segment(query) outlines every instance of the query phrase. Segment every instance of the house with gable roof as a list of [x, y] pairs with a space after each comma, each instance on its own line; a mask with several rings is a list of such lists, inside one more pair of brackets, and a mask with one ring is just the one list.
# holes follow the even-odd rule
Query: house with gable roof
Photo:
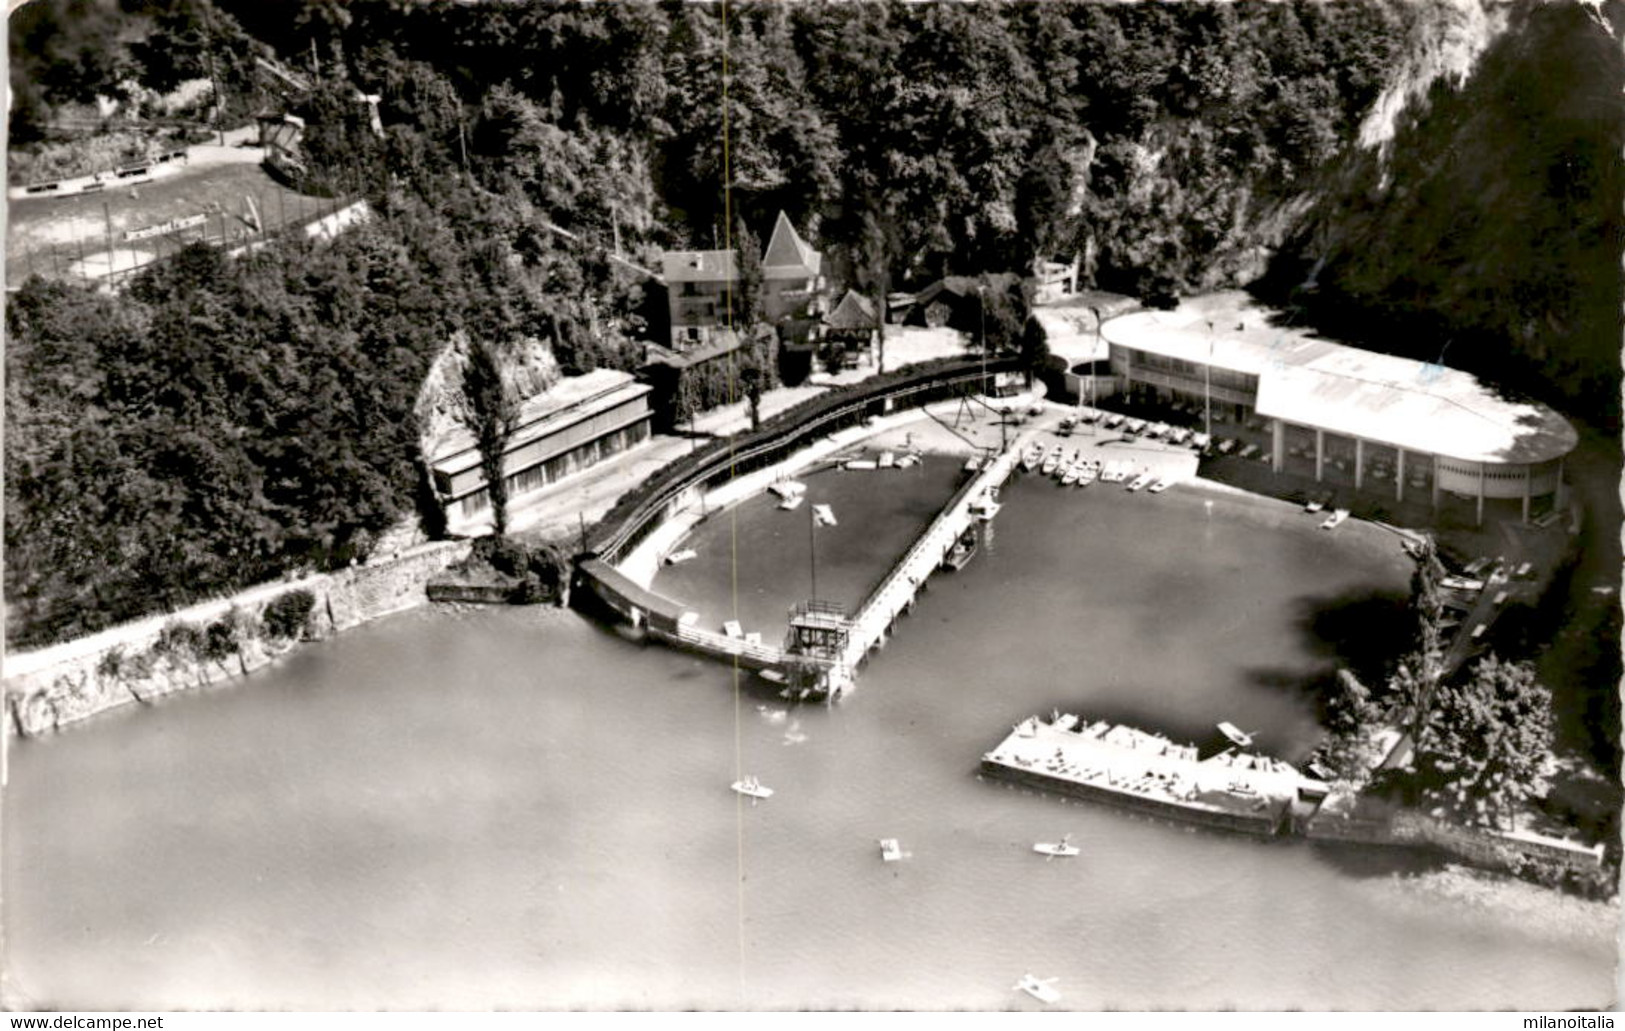
[[[716, 250], [666, 252], [662, 257], [662, 269], [670, 304], [671, 350], [679, 353], [716, 344], [722, 339], [729, 339], [730, 305], [738, 303], [738, 257], [732, 249]], [[825, 288], [821, 254], [801, 237], [781, 210], [762, 258], [762, 301], [765, 318], [778, 329], [781, 339], [803, 341], [823, 309]]]

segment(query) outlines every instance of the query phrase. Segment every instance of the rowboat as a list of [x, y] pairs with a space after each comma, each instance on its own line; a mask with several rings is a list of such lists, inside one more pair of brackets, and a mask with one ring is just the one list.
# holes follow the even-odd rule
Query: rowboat
[[732, 790], [739, 794], [749, 797], [755, 800], [763, 800], [771, 797], [774, 793], [773, 789], [763, 786], [755, 775], [748, 775], [730, 785]]
[[1015, 984], [1014, 989], [1025, 992], [1037, 1000], [1047, 1004], [1057, 1002], [1060, 998], [1060, 993], [1050, 986], [1059, 978], [1040, 979], [1028, 972]]
[[1075, 857], [1081, 854], [1081, 850], [1070, 843], [1070, 835], [1064, 835], [1060, 842], [1042, 842], [1033, 844], [1033, 852], [1045, 855], [1047, 858], [1064, 857]]

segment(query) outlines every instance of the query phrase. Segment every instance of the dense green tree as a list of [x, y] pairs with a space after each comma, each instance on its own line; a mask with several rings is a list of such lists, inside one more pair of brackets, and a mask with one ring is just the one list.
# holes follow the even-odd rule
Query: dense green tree
[[1422, 801], [1478, 823], [1506, 827], [1522, 804], [1543, 793], [1552, 737], [1551, 694], [1537, 682], [1531, 664], [1504, 662], [1491, 655], [1479, 661], [1466, 679], [1438, 687], [1417, 739], [1413, 768], [1413, 787]]
[[503, 374], [503, 357], [497, 347], [484, 338], [477, 337], [469, 341], [461, 385], [462, 397], [462, 418], [475, 439], [493, 518], [494, 535], [499, 539], [506, 535], [508, 488], [505, 470], [505, 456], [519, 417], [519, 403]]

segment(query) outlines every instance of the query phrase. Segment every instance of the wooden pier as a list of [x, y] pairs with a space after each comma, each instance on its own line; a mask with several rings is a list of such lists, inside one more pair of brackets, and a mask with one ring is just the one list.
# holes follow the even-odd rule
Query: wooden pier
[[994, 456], [955, 496], [852, 617], [852, 625], [844, 653], [838, 665], [843, 668], [848, 678], [870, 651], [883, 642], [898, 617], [912, 607], [917, 593], [928, 577], [934, 572], [959, 538], [980, 517], [971, 511], [972, 504], [986, 496], [990, 488], [1002, 486], [1010, 476], [1023, 450], [1036, 435], [1037, 430], [1030, 430], [1014, 439], [1001, 453]]

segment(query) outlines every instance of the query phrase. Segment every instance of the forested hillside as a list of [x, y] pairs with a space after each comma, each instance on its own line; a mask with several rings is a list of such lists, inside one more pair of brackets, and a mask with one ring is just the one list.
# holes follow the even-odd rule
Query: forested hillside
[[1333, 165], [1270, 271], [1266, 293], [1302, 306], [1303, 314], [1337, 335], [1473, 371], [1501, 387], [1538, 395], [1617, 434], [1619, 410], [1621, 207], [1625, 200], [1625, 133], [1619, 106], [1625, 82], [1619, 31], [1625, 27], [1625, 6], [1553, 3], [1499, 9], [1499, 24], [1466, 25], [1461, 11], [1420, 42], [1398, 79], [1441, 57], [1451, 31], [1482, 34], [1483, 52], [1459, 81], [1448, 75], [1421, 81], [1422, 91], [1387, 125], [1373, 118], [1365, 145], [1346, 149]]
[[[38, 132], [56, 105], [201, 73], [211, 59], [228, 98], [256, 97], [251, 55], [265, 46], [316, 83], [301, 105], [311, 189], [369, 199], [376, 218], [332, 244], [283, 243], [240, 261], [195, 251], [115, 297], [33, 280], [8, 305], [6, 584], [12, 643], [37, 644], [297, 567], [345, 561], [414, 502], [412, 399], [436, 352], [457, 329], [504, 347], [526, 337], [550, 342], [564, 372], [637, 362], [641, 286], [600, 250], [617, 245], [648, 264], [660, 246], [721, 246], [729, 213], [762, 234], [781, 208], [826, 252], [837, 279], [918, 287], [941, 275], [1023, 271], [1034, 257], [1081, 254], [1091, 283], [1163, 304], [1182, 293], [1253, 280], [1290, 233], [1295, 247], [1275, 268], [1278, 290], [1301, 283], [1305, 259], [1321, 266], [1319, 311], [1401, 311], [1417, 297], [1380, 278], [1383, 241], [1466, 183], [1433, 176], [1447, 127], [1481, 124], [1484, 104], [1506, 102], [1539, 136], [1541, 152], [1619, 153], [1611, 136], [1553, 103], [1563, 90], [1459, 95], [1445, 82], [1381, 156], [1360, 147], [1359, 130], [1394, 69], [1449, 6], [1440, 0], [1197, 4], [493, 4], [236, 0], [34, 0], [45, 13], [12, 21], [12, 45], [48, 56], [13, 63], [13, 85], [32, 99], [12, 112], [12, 128]], [[1583, 222], [1618, 184], [1589, 172], [1541, 180], [1518, 164], [1504, 180], [1481, 146], [1487, 202], [1528, 212], [1523, 227], [1549, 235]], [[1507, 265], [1529, 264], [1512, 232], [1487, 255], [1463, 228], [1455, 247], [1416, 261], [1453, 285], [1430, 300], [1433, 311], [1501, 289]], [[1596, 271], [1547, 277], [1546, 324], [1571, 327], [1538, 346], [1567, 347], [1607, 286]], [[1561, 2], [1504, 35], [1536, 51], [1563, 41], [1582, 9]], [[1471, 315], [1472, 331], [1509, 351], [1526, 347], [1507, 318]], [[1571, 81], [1619, 70], [1614, 54], [1563, 70]], [[1566, 359], [1605, 379], [1589, 336]], [[378, 95], [384, 135], [372, 133], [357, 93]], [[1388, 195], [1361, 184], [1367, 166], [1387, 175]], [[1486, 142], [1509, 130], [1493, 124], [1473, 130]], [[564, 242], [547, 223], [575, 232], [587, 245]]]

